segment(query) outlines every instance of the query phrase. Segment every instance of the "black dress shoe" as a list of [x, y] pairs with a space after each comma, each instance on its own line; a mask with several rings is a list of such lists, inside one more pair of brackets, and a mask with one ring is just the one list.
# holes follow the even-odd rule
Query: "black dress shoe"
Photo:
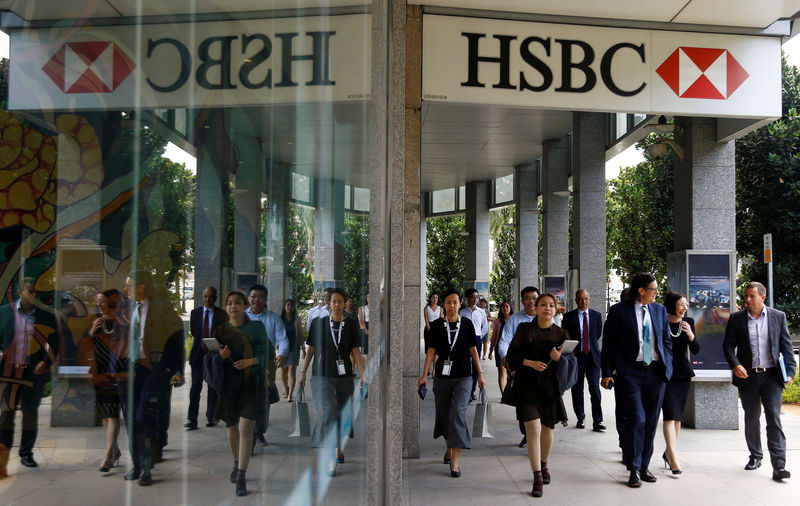
[[772, 479], [776, 481], [781, 481], [784, 479], [789, 479], [791, 476], [790, 472], [784, 468], [780, 468], [782, 469], [774, 469]]
[[194, 430], [198, 429], [198, 426], [196, 422], [193, 422], [189, 421], [184, 424], [184, 428], [187, 430]]
[[632, 488], [636, 488], [641, 487], [641, 479], [639, 471], [633, 470], [630, 473], [627, 485]]
[[648, 468], [644, 467], [640, 470], [640, 476], [642, 480], [646, 482], [653, 483], [657, 481], [657, 478], [650, 472]]
[[523, 436], [523, 437], [518, 446], [519, 448], [523, 448], [527, 447], [527, 441], [526, 436]]
[[129, 471], [129, 472], [125, 474], [124, 479], [128, 481], [137, 480], [140, 478], [141, 474], [141, 470], [139, 469], [134, 468]]
[[601, 423], [594, 423], [593, 426], [592, 430], [595, 432], [602, 432], [607, 429], [607, 427]]
[[265, 438], [264, 434], [259, 433], [255, 433], [254, 440], [257, 445], [262, 447], [269, 446], [269, 445]]
[[750, 457], [747, 464], [745, 465], [744, 469], [747, 470], [754, 470], [760, 467], [761, 465], [761, 459], [756, 457], [750, 456]]
[[584, 429], [585, 427], [584, 421], [583, 420], [579, 420], [576, 424], [576, 428], [579, 429]]
[[218, 422], [215, 420], [210, 420], [206, 422], [206, 427], [212, 427], [216, 426]]
[[38, 463], [34, 460], [32, 455], [23, 455], [25, 456], [21, 456], [21, 464], [26, 467], [33, 468], [38, 467]]
[[140, 478], [138, 482], [139, 486], [148, 486], [152, 485], [153, 482], [151, 474], [149, 470], [143, 473]]

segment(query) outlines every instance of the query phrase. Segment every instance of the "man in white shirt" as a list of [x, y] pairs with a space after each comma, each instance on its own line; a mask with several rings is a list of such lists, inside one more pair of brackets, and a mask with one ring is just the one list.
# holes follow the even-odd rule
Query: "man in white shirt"
[[[475, 329], [476, 337], [476, 345], [478, 350], [481, 350], [482, 340], [482, 336], [490, 331], [487, 317], [485, 312], [478, 304], [479, 297], [478, 292], [475, 288], [470, 288], [465, 291], [466, 306], [459, 312], [460, 316], [465, 317], [471, 320]], [[479, 376], [478, 371], [473, 371], [473, 380], [471, 400], [477, 400], [475, 392]]]
[[330, 314], [330, 300], [334, 288], [328, 287], [323, 290], [323, 297], [319, 305], [312, 307], [307, 314], [307, 319], [306, 330], [309, 334], [312, 322], [316, 319], [331, 315]]

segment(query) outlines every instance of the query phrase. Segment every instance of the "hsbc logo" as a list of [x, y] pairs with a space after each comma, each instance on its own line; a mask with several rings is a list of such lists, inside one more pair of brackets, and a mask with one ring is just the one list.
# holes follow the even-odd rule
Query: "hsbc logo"
[[664, 81], [679, 97], [690, 98], [725, 100], [731, 96], [749, 76], [747, 72], [728, 50], [723, 49], [690, 47], [679, 47], [655, 70]]
[[95, 93], [111, 93], [129, 76], [135, 67], [133, 62], [114, 42], [98, 41], [91, 42], [73, 42], [64, 44], [47, 62], [42, 69], [61, 90], [68, 94]]

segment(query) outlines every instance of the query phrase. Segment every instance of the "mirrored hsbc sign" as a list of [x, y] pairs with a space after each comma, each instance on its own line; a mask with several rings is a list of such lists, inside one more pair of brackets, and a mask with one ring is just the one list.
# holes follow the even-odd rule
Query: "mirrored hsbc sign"
[[367, 100], [370, 92], [370, 27], [368, 15], [345, 15], [339, 16], [174, 24], [77, 28], [27, 29], [11, 32], [10, 57], [9, 108], [22, 110], [166, 108], [177, 107], [213, 107], [283, 103]]
[[610, 28], [426, 15], [423, 19], [423, 101], [489, 104], [575, 110], [727, 117], [777, 117], [781, 115], [781, 48], [779, 38]]

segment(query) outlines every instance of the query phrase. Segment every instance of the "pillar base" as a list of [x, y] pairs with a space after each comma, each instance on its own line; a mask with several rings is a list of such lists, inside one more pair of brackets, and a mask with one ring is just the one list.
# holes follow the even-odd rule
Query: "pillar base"
[[58, 377], [53, 374], [51, 398], [52, 402], [50, 422], [51, 427], [74, 427], [83, 426], [87, 427], [99, 425], [96, 415], [95, 404], [96, 394], [90, 378], [76, 377]]
[[682, 426], [699, 429], [739, 430], [738, 417], [738, 390], [728, 381], [702, 381], [700, 382], [692, 382], [682, 421]]

